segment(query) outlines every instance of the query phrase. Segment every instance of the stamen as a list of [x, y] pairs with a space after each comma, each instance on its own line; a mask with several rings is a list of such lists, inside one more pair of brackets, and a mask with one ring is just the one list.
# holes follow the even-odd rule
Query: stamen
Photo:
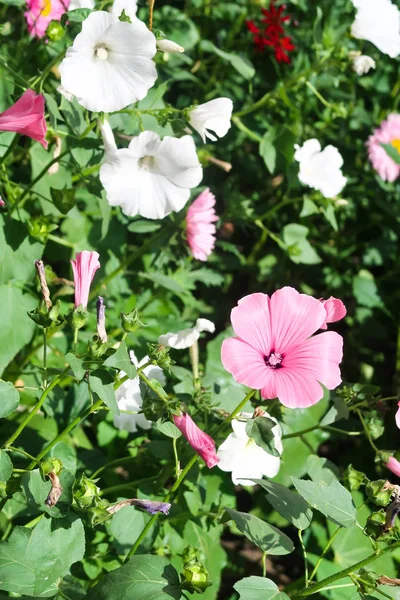
[[283, 359], [283, 355], [273, 350], [270, 354], [269, 357], [265, 356], [264, 359], [266, 365], [272, 369], [281, 368], [281, 363]]
[[103, 60], [107, 60], [108, 56], [108, 50], [105, 46], [101, 45], [95, 47], [95, 55], [98, 59]]
[[139, 161], [140, 167], [145, 170], [150, 171], [153, 166], [154, 166], [155, 162], [155, 157], [151, 156], [143, 156]]

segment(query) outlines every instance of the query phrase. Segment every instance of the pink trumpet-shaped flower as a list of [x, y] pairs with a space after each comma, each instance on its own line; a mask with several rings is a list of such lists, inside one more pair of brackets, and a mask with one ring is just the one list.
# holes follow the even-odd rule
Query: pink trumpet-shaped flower
[[346, 307], [342, 301], [331, 296], [328, 300], [321, 300], [321, 301], [326, 311], [326, 316], [325, 323], [321, 327], [321, 329], [327, 329], [327, 324], [338, 321], [345, 317], [347, 313]]
[[388, 154], [381, 144], [386, 144], [391, 146], [400, 153], [400, 114], [390, 114], [387, 119], [383, 121], [380, 125], [369, 138], [366, 144], [368, 149], [368, 153], [370, 161], [374, 169], [376, 170], [383, 181], [394, 182], [400, 175], [400, 165], [395, 162]]
[[277, 398], [288, 408], [301, 408], [308, 407], [318, 402], [323, 396], [322, 384], [329, 389], [335, 389], [341, 382], [339, 364], [342, 358], [343, 339], [338, 333], [329, 331], [311, 337], [326, 321], [327, 314], [324, 305], [313, 297], [299, 293], [291, 287], [284, 287], [274, 293], [271, 297], [262, 293], [251, 294], [241, 299], [231, 313], [231, 320], [236, 337], [224, 340], [222, 347], [222, 362], [226, 370], [230, 372], [237, 381], [254, 389], [260, 389], [262, 397], [268, 399]]
[[398, 408], [396, 412], [395, 419], [397, 427], [400, 429], [400, 402], [398, 402]]
[[219, 220], [215, 212], [214, 207], [216, 201], [214, 196], [210, 191], [208, 187], [195, 199], [189, 208], [186, 219], [186, 229], [187, 239], [192, 255], [197, 259], [205, 262], [214, 248], [216, 228], [214, 222]]
[[397, 476], [400, 477], [400, 463], [397, 459], [392, 456], [391, 456], [386, 464], [386, 467], [393, 473]]
[[0, 131], [12, 131], [29, 137], [40, 142], [46, 150], [48, 144], [45, 138], [47, 128], [44, 116], [44, 99], [43, 95], [37, 95], [33, 90], [29, 89], [17, 100], [16, 103], [0, 114]]
[[174, 416], [173, 419], [175, 424], [182, 433], [192, 447], [205, 462], [208, 467], [211, 468], [218, 464], [219, 460], [216, 453], [215, 444], [214, 440], [197, 426], [189, 415], [184, 413], [179, 416]]
[[27, 5], [28, 11], [24, 13], [27, 23], [29, 32], [32, 37], [43, 37], [50, 22], [54, 20], [60, 21], [61, 17], [68, 9], [71, 0], [27, 0]]
[[75, 289], [75, 307], [81, 306], [85, 309], [87, 308], [90, 286], [93, 280], [96, 271], [100, 266], [99, 259], [99, 255], [97, 252], [85, 251], [76, 253], [76, 260], [71, 260], [74, 275]]

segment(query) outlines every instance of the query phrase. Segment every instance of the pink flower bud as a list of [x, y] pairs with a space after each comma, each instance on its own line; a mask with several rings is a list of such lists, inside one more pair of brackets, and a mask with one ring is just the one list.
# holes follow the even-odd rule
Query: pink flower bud
[[328, 300], [321, 300], [322, 304], [323, 304], [326, 311], [326, 318], [325, 323], [321, 327], [321, 329], [327, 329], [327, 323], [335, 322], [341, 320], [346, 315], [347, 311], [345, 306], [342, 301], [331, 296]]
[[28, 89], [18, 100], [16, 103], [0, 114], [0, 131], [12, 131], [29, 137], [40, 142], [46, 150], [48, 144], [45, 138], [47, 128], [44, 116], [44, 106], [45, 104], [43, 95], [37, 95], [32, 89]]
[[216, 454], [215, 443], [213, 439], [199, 428], [188, 414], [184, 413], [179, 416], [174, 416], [174, 423], [182, 433], [192, 447], [205, 462], [208, 467], [212, 468], [220, 461]]
[[400, 477], [400, 462], [392, 456], [387, 460], [386, 467], [393, 473], [397, 476]]
[[81, 306], [85, 309], [87, 308], [90, 286], [93, 280], [96, 271], [100, 266], [99, 260], [99, 255], [97, 252], [83, 251], [76, 254], [76, 260], [71, 260], [71, 262], [74, 274], [75, 290], [75, 307]]

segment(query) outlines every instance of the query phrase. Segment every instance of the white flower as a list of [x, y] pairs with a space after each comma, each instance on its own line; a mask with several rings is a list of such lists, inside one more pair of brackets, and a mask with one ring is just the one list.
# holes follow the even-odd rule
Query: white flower
[[68, 9], [70, 11], [78, 9], [82, 9], [86, 8], [91, 10], [94, 9], [95, 5], [95, 1], [93, 0], [71, 0]]
[[159, 344], [171, 347], [175, 349], [186, 349], [193, 345], [199, 338], [201, 332], [208, 332], [212, 333], [215, 331], [215, 327], [214, 323], [204, 318], [201, 318], [196, 320], [196, 325], [192, 328], [182, 330], [175, 333], [169, 332], [160, 336], [158, 340]]
[[137, 19], [136, 15], [137, 11], [137, 4], [136, 0], [114, 0], [111, 10], [111, 13], [118, 18], [122, 15], [123, 11], [125, 11], [125, 15], [129, 17], [132, 23]]
[[82, 23], [82, 31], [78, 34], [59, 67], [62, 86], [70, 93], [76, 96], [79, 103], [89, 110], [110, 112], [119, 110], [134, 102], [143, 99], [156, 80], [157, 76], [155, 65], [152, 59], [156, 52], [155, 36], [147, 29], [144, 23], [136, 19], [133, 23], [120, 22], [117, 17], [105, 11], [92, 12]]
[[317, 139], [311, 139], [304, 142], [303, 146], [294, 145], [296, 150], [294, 157], [300, 164], [299, 179], [302, 183], [320, 191], [325, 198], [331, 198], [339, 194], [342, 190], [346, 183], [347, 178], [343, 176], [341, 169], [343, 163], [343, 159], [336, 147], [328, 145], [321, 152], [321, 145]]
[[170, 40], [166, 39], [161, 39], [163, 40], [157, 40], [156, 45], [157, 45], [157, 49], [163, 52], [172, 53], [182, 53], [186, 50], [183, 47], [176, 43]]
[[114, 136], [108, 119], [104, 119], [104, 122], [98, 121], [99, 127], [102, 135], [104, 148], [105, 152], [111, 154], [116, 152], [117, 148]]
[[[233, 431], [221, 445], [217, 451], [217, 455], [220, 460], [218, 466], [222, 471], [232, 472], [232, 480], [235, 485], [240, 484], [251, 486], [255, 484], [246, 479], [261, 479], [263, 476], [272, 477], [276, 476], [280, 467], [280, 457], [276, 457], [269, 454], [259, 446], [246, 433], [246, 421], [241, 421], [237, 419], [233, 419], [231, 423]], [[282, 454], [283, 448], [281, 438], [281, 429], [275, 418], [271, 417], [267, 412], [264, 416], [276, 422], [276, 426], [272, 430], [274, 436], [275, 446], [278, 452]], [[241, 416], [248, 419], [252, 417], [252, 413], [241, 413]]]
[[60, 85], [57, 87], [57, 91], [70, 102], [72, 102], [74, 98], [74, 95], [66, 90], [62, 85]]
[[121, 206], [123, 213], [128, 216], [140, 215], [152, 219], [162, 219], [172, 211], [177, 211], [181, 210], [189, 198], [191, 188], [195, 187], [202, 181], [202, 170], [197, 155], [195, 145], [191, 136], [184, 136], [180, 138], [165, 136], [163, 140], [154, 132], [146, 131], [131, 140], [128, 149], [119, 149], [115, 152], [106, 152], [104, 164], [100, 167], [100, 180], [106, 191], [108, 203], [112, 206]]
[[352, 26], [351, 33], [355, 38], [367, 40], [372, 43], [382, 52], [388, 55], [392, 58], [396, 58], [400, 53], [400, 10], [389, 0], [352, 0], [357, 12], [355, 20]]
[[[228, 98], [217, 98], [196, 107], [189, 112], [189, 124], [200, 134], [205, 144], [207, 136], [211, 141], [216, 141], [218, 137], [222, 137], [226, 135], [231, 125], [231, 118], [233, 106], [232, 100]], [[209, 130], [213, 131], [216, 135], [212, 134]]]
[[376, 69], [376, 64], [375, 60], [370, 57], [366, 55], [362, 55], [358, 52], [350, 52], [349, 54], [350, 58], [353, 62], [353, 70], [360, 76], [369, 72], [370, 69]]
[[[142, 399], [140, 391], [140, 378], [138, 376], [124, 382], [115, 392], [119, 410], [140, 411], [142, 407]], [[142, 414], [130, 414], [123, 413], [114, 416], [114, 424], [117, 428], [133, 433], [137, 431], [137, 425], [144, 429], [149, 429], [152, 423]], [[166, 380], [161, 367], [151, 365], [143, 369], [143, 373], [150, 379], [155, 379], [159, 381], [161, 385], [165, 384]], [[131, 350], [130, 354], [131, 362], [137, 367], [142, 366], [148, 362], [149, 358], [147, 355], [138, 363], [135, 353]]]

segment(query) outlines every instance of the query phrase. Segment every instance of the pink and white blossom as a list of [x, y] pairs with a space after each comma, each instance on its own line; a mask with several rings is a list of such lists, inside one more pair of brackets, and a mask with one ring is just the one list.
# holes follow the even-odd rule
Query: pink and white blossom
[[387, 119], [383, 121], [380, 125], [369, 138], [367, 142], [368, 153], [370, 161], [374, 169], [376, 170], [383, 181], [393, 182], [400, 176], [400, 164], [397, 164], [387, 153], [382, 144], [390, 145], [400, 153], [400, 114], [390, 114]]
[[262, 397], [268, 399], [278, 398], [288, 408], [305, 408], [317, 403], [323, 396], [322, 384], [329, 389], [335, 389], [341, 382], [341, 375], [339, 365], [342, 359], [343, 338], [337, 333], [329, 331], [310, 337], [326, 323], [327, 313], [323, 304], [318, 300], [305, 294], [301, 294], [291, 287], [284, 287], [270, 296], [262, 293], [251, 294], [241, 299], [231, 313], [231, 321], [236, 337], [224, 340], [222, 347], [222, 362], [226, 370], [231, 373], [236, 381], [254, 389], [260, 389]]
[[326, 311], [326, 316], [325, 323], [320, 327], [323, 329], [327, 329], [327, 324], [329, 323], [336, 322], [344, 318], [347, 313], [346, 307], [342, 301], [331, 296], [328, 300], [321, 300], [321, 301]]
[[100, 266], [99, 255], [96, 251], [85, 251], [76, 253], [76, 259], [70, 261], [72, 265], [74, 275], [75, 291], [75, 307], [81, 306], [86, 310], [88, 302], [90, 287], [94, 277], [95, 273]]
[[197, 197], [189, 207], [186, 219], [186, 234], [189, 247], [194, 258], [202, 261], [206, 261], [214, 248], [216, 237], [215, 238], [216, 229], [215, 222], [219, 220], [215, 212], [214, 206], [216, 201], [214, 194], [212, 194], [208, 188]]
[[9, 131], [18, 133], [26, 136], [38, 141], [43, 147], [47, 149], [48, 144], [45, 138], [47, 129], [44, 114], [45, 101], [43, 95], [35, 93], [32, 89], [28, 89], [17, 101], [16, 103], [0, 114], [0, 131]]
[[24, 14], [27, 22], [29, 34], [33, 37], [43, 37], [50, 22], [53, 21], [60, 21], [61, 17], [68, 9], [70, 0], [27, 0], [27, 6], [28, 10]]
[[175, 424], [195, 451], [206, 463], [207, 467], [211, 468], [218, 464], [219, 460], [216, 453], [215, 444], [214, 440], [209, 435], [204, 432], [196, 425], [191, 417], [187, 413], [183, 413], [179, 416], [174, 416], [173, 419]]

